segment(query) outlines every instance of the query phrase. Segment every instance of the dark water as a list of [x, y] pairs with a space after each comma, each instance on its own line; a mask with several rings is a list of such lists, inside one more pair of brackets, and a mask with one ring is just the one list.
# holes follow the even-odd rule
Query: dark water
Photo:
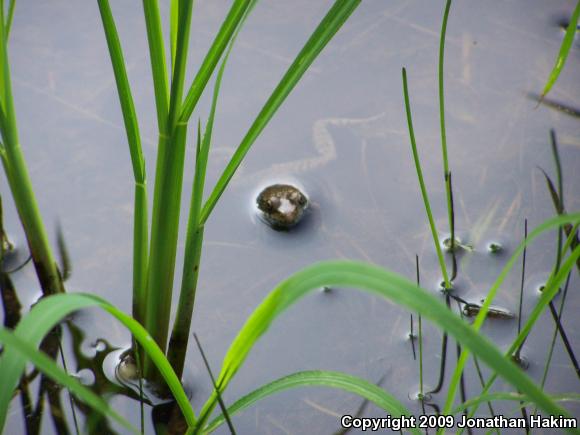
[[[448, 228], [441, 169], [436, 70], [442, 1], [365, 1], [316, 62], [258, 140], [208, 222], [193, 328], [201, 339], [216, 373], [229, 344], [251, 311], [280, 280], [312, 262], [334, 258], [364, 259], [413, 278], [415, 253], [421, 257], [422, 283], [435, 291], [440, 278], [412, 162], [404, 114], [400, 69], [407, 66], [416, 134], [437, 225], [443, 233]], [[539, 166], [553, 173], [549, 128], [557, 130], [564, 173], [567, 210], [579, 209], [580, 119], [544, 106], [538, 108], [528, 94], [541, 92], [564, 34], [558, 24], [575, 6], [573, 1], [515, 1], [486, 4], [466, 0], [453, 5], [449, 22], [446, 57], [447, 130], [459, 233], [476, 251], [461, 255], [457, 291], [462, 298], [476, 302], [484, 296], [522, 236], [524, 217], [532, 228], [554, 213]], [[29, 1], [18, 2], [11, 39], [12, 74], [21, 139], [45, 223], [53, 236], [56, 222], [62, 223], [74, 268], [67, 290], [95, 292], [129, 313], [131, 307], [132, 173], [115, 87], [96, 2]], [[409, 314], [385, 302], [357, 292], [339, 289], [307, 297], [278, 320], [255, 348], [224, 396], [228, 404], [266, 382], [302, 369], [342, 370], [375, 382], [385, 375], [382, 385], [417, 413], [420, 404], [408, 398], [418, 391], [418, 371], [408, 339]], [[218, 108], [207, 186], [211, 186], [269, 94], [332, 1], [261, 2], [247, 22], [230, 59]], [[233, 418], [239, 434], [331, 433], [339, 428], [338, 415], [355, 412], [361, 400], [345, 393], [320, 389], [304, 389], [281, 393]], [[151, 187], [154, 176], [156, 122], [142, 9], [132, 2], [115, 2], [113, 7], [122, 40], [140, 122]], [[299, 183], [313, 202], [311, 216], [297, 231], [277, 234], [253, 217], [252, 199], [266, 184], [288, 181]], [[523, 311], [526, 317], [538, 297], [537, 288], [549, 274], [555, 255], [555, 234], [550, 232], [529, 249]], [[197, 1], [193, 20], [191, 77], [225, 13], [228, 1]], [[83, 352], [93, 356], [91, 344], [101, 337], [120, 349], [130, 345], [129, 334], [105, 314], [89, 310], [74, 321], [84, 333]], [[577, 41], [551, 98], [562, 105], [579, 107], [580, 46]], [[544, 315], [524, 348], [533, 379], [540, 379], [554, 323]], [[558, 340], [546, 391], [578, 392], [578, 381]], [[212, 389], [197, 351], [191, 346], [186, 369], [194, 407], [199, 409]], [[439, 368], [441, 333], [426, 324], [426, 385], [434, 386]], [[578, 275], [573, 273], [564, 321], [573, 347], [578, 350]], [[12, 275], [22, 303], [27, 307], [40, 295], [32, 267]], [[495, 303], [516, 313], [518, 307], [520, 264], [504, 283]], [[483, 329], [505, 350], [516, 335], [516, 320], [489, 321]], [[4, 178], [0, 190], [5, 203], [5, 218], [8, 231], [21, 243], [23, 238]], [[110, 403], [138, 426], [139, 403], [114, 395]], [[6, 433], [24, 433], [20, 404], [15, 399]], [[485, 252], [488, 241], [502, 241], [505, 253], [494, 257]], [[467, 395], [479, 392], [473, 368], [468, 369]], [[188, 199], [194, 162], [187, 160], [184, 197]], [[518, 415], [513, 404], [497, 404], [496, 411]], [[56, 433], [48, 416], [43, 417], [43, 434]], [[109, 377], [119, 350], [104, 361]], [[194, 117], [206, 118], [207, 95]], [[67, 394], [62, 395], [66, 417], [72, 422]], [[146, 432], [151, 433], [150, 408], [145, 409]], [[64, 331], [64, 344], [70, 348], [72, 333]], [[571, 412], [580, 417], [580, 406], [568, 405]], [[364, 415], [381, 415], [371, 405]], [[69, 370], [76, 370], [70, 350]]]

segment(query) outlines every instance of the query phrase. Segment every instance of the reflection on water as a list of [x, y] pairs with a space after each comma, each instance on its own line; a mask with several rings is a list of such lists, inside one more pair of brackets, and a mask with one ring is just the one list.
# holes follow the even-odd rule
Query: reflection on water
[[[422, 285], [437, 292], [440, 276], [415, 177], [404, 116], [399, 68], [407, 66], [417, 139], [436, 222], [441, 234], [448, 230], [440, 155], [436, 65], [442, 5], [432, 1], [364, 2], [318, 60], [256, 143], [206, 225], [206, 241], [193, 328], [203, 340], [212, 370], [217, 371], [229, 343], [252, 310], [280, 280], [312, 262], [336, 257], [369, 260], [414, 279], [416, 254], [420, 256]], [[555, 128], [559, 137], [567, 210], [579, 209], [580, 123], [569, 112], [580, 105], [578, 44], [574, 44], [565, 69], [547, 104], [540, 106], [526, 95], [540, 92], [553, 64], [563, 36], [553, 17], [568, 17], [574, 5], [568, 0], [495, 2], [491, 8], [473, 0], [454, 3], [449, 21], [446, 61], [447, 132], [454, 185], [457, 234], [474, 251], [459, 251], [455, 294], [473, 304], [482, 299], [523, 236], [523, 220], [527, 217], [532, 228], [555, 213], [539, 166], [553, 174], [548, 129]], [[47, 228], [62, 222], [74, 272], [67, 284], [69, 291], [94, 291], [127, 312], [131, 311], [132, 189], [130, 161], [114, 82], [96, 4], [23, 0], [17, 4], [11, 43], [15, 99], [22, 143]], [[412, 399], [418, 390], [418, 374], [409, 339], [409, 314], [370, 296], [335, 288], [311, 295], [278, 320], [259, 343], [223, 398], [227, 403], [277, 377], [305, 369], [341, 370], [383, 385], [414, 412], [422, 412], [420, 403]], [[327, 0], [288, 2], [276, 0], [258, 4], [231, 55], [218, 108], [207, 185], [212, 185], [259, 109], [331, 1]], [[63, 325], [63, 345], [71, 374], [89, 368], [113, 407], [139, 428], [140, 410], [135, 391], [116, 384], [106, 356], [131, 347], [129, 334], [106, 314], [92, 310]], [[233, 418], [238, 433], [331, 433], [339, 429], [338, 415], [357, 412], [362, 402], [349, 394], [317, 388], [283, 392]], [[153, 180], [156, 122], [143, 18], [133, 4], [114, 4], [140, 120], [149, 176]], [[298, 181], [311, 201], [310, 223], [283, 234], [258, 223], [248, 211], [260, 189], [274, 182]], [[522, 315], [524, 322], [539, 296], [536, 288], [546, 279], [555, 258], [555, 233], [548, 233], [528, 249]], [[190, 77], [223, 17], [228, 1], [197, 1], [192, 28], [192, 61]], [[543, 316], [521, 352], [530, 363], [527, 374], [541, 380], [546, 348], [554, 332], [550, 314]], [[559, 341], [545, 390], [567, 392], [578, 382]], [[198, 410], [212, 388], [196, 350], [189, 350], [186, 378]], [[424, 321], [426, 387], [437, 384], [442, 334]], [[32, 267], [11, 274], [24, 313], [40, 294]], [[519, 312], [520, 262], [502, 286], [495, 303], [513, 314]], [[516, 336], [515, 322], [489, 320], [482, 329], [504, 350]], [[7, 232], [24, 241], [4, 179], [0, 177]], [[570, 292], [562, 321], [569, 332], [579, 329], [578, 318], [570, 315], [580, 308], [577, 292]], [[7, 432], [22, 433], [24, 413], [15, 399]], [[468, 397], [480, 391], [474, 366], [468, 365], [466, 388]], [[58, 396], [66, 422], [74, 422], [66, 393]], [[55, 424], [45, 413], [39, 421], [43, 434], [56, 433]], [[497, 256], [488, 253], [489, 241], [499, 241], [504, 249]], [[494, 411], [510, 416], [514, 406], [498, 403]], [[193, 171], [187, 171], [183, 197], [188, 199]], [[151, 434], [151, 407], [145, 406], [145, 428]], [[116, 430], [110, 422], [94, 421], [103, 431]], [[374, 406], [367, 406], [362, 415], [381, 415]], [[197, 116], [206, 117], [207, 95]], [[572, 274], [570, 286], [577, 289], [579, 276]], [[455, 359], [455, 345], [450, 342], [448, 356]], [[442, 405], [442, 395], [433, 395], [432, 403]], [[99, 341], [100, 345], [87, 353], [87, 345]], [[580, 406], [570, 404], [572, 412], [580, 416]], [[447, 362], [447, 380], [454, 364]], [[30, 388], [36, 393], [38, 377]], [[27, 256], [19, 253], [18, 264]]]

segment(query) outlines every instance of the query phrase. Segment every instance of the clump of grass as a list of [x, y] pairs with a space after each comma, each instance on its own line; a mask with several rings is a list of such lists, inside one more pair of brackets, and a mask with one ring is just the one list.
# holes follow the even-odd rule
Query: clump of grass
[[[360, 0], [336, 1], [320, 24], [310, 37], [269, 98], [242, 140], [207, 199], [203, 201], [205, 176], [220, 85], [229, 53], [245, 19], [254, 7], [256, 0], [235, 0], [214, 39], [191, 84], [187, 88], [185, 69], [188, 53], [188, 44], [193, 2], [182, 0], [171, 1], [170, 37], [171, 59], [168, 79], [159, 6], [156, 0], [145, 0], [143, 4], [153, 79], [159, 135], [150, 237], [147, 223], [146, 171], [139, 138], [139, 129], [132, 99], [121, 47], [108, 0], [98, 0], [121, 103], [133, 166], [135, 185], [135, 206], [133, 275], [134, 315], [152, 334], [157, 343], [164, 349], [178, 374], [182, 373], [194, 304], [201, 257], [204, 226], [245, 155], [305, 72], [325, 46], [359, 4]], [[200, 121], [197, 126], [196, 162], [185, 244], [185, 251], [178, 310], [168, 349], [169, 324], [177, 245], [185, 150], [189, 121], [215, 69], [221, 60], [221, 66], [217, 74], [209, 117], [202, 134]], [[144, 358], [144, 375], [151, 379], [155, 377], [155, 369], [148, 359]]]

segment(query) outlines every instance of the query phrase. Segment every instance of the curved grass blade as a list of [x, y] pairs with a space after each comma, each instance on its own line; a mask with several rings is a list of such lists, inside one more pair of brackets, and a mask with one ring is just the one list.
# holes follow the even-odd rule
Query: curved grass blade
[[[107, 311], [119, 320], [131, 331], [146, 353], [161, 373], [190, 426], [195, 423], [195, 416], [180, 382], [160, 349], [152, 338], [142, 326], [129, 316], [116, 308], [103, 299], [92, 295], [80, 294], [60, 294], [42, 299], [20, 322], [14, 334], [36, 348], [41, 340], [54, 326], [71, 313], [79, 309], [97, 306]], [[24, 369], [26, 361], [15, 349], [7, 348], [0, 358], [0, 371], [3, 381], [0, 391], [0, 431], [5, 423], [7, 409], [12, 398], [12, 394]]]
[[319, 54], [361, 2], [361, 0], [337, 0], [312, 34], [283, 77], [268, 99], [239, 145], [223, 172], [206, 202], [201, 213], [200, 223], [205, 223], [238, 167], [254, 142], [303, 75]]
[[[363, 379], [343, 373], [330, 371], [303, 371], [283, 377], [267, 384], [242, 397], [228, 408], [229, 415], [233, 415], [249, 407], [255, 403], [272, 395], [292, 388], [320, 386], [334, 388], [353, 393], [370, 401], [393, 417], [413, 415], [395, 397], [379, 387]], [[224, 418], [221, 414], [204, 428], [204, 432], [212, 432], [224, 423]], [[411, 432], [417, 434], [421, 433], [417, 428], [410, 428]]]
[[[566, 411], [558, 406], [529, 379], [512, 361], [505, 357], [484, 337], [478, 334], [474, 328], [452, 313], [434, 296], [403, 277], [375, 266], [356, 262], [342, 261], [333, 261], [320, 263], [300, 271], [278, 285], [255, 310], [232, 343], [224, 359], [221, 372], [217, 382], [220, 391], [224, 390], [243, 363], [254, 344], [268, 329], [270, 325], [279, 315], [311, 290], [325, 286], [337, 286], [354, 287], [376, 294], [418, 313], [431, 320], [446, 331], [506, 380], [524, 393], [547, 413], [567, 415]], [[207, 419], [215, 405], [216, 396], [214, 392], [203, 408], [199, 418], [200, 425]]]
[[565, 64], [574, 40], [578, 25], [580, 14], [580, 0], [579, 0], [576, 5], [571, 17], [563, 40], [554, 66], [547, 81], [540, 97], [540, 102], [548, 93], [558, 78]]
[[442, 252], [437, 230], [434, 221], [430, 205], [428, 194], [425, 186], [414, 133], [407, 83], [406, 69], [402, 68], [403, 89], [405, 106], [407, 118], [410, 139], [415, 166], [424, 204], [430, 227], [440, 267], [443, 276], [446, 289], [451, 289], [451, 284]]
[[0, 328], [0, 341], [4, 344], [5, 348], [17, 353], [24, 359], [31, 361], [35, 366], [39, 370], [48, 376], [52, 379], [65, 387], [78, 398], [98, 412], [115, 420], [125, 428], [133, 433], [139, 434], [140, 432], [135, 428], [124, 418], [120, 415], [106, 402], [63, 370], [49, 357], [42, 352], [36, 349], [36, 347], [4, 328]]

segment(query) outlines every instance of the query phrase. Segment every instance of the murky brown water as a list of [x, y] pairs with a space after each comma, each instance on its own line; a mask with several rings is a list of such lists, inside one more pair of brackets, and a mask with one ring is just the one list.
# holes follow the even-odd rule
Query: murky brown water
[[[407, 66], [417, 139], [437, 223], [443, 233], [446, 228], [445, 196], [441, 173], [436, 71], [439, 28], [443, 5], [436, 1], [365, 1], [317, 61], [259, 139], [207, 224], [194, 326], [216, 373], [227, 347], [250, 312], [280, 280], [312, 262], [333, 258], [365, 259], [414, 278], [414, 254], [420, 255], [423, 284], [434, 289], [440, 278], [412, 162], [404, 115], [400, 69]], [[574, 1], [494, 2], [491, 7], [472, 0], [452, 5], [446, 54], [447, 131], [455, 193], [456, 220], [460, 235], [475, 246], [475, 252], [461, 255], [457, 292], [464, 299], [477, 302], [484, 294], [523, 235], [523, 219], [528, 218], [531, 229], [554, 213], [539, 166], [553, 173], [548, 129], [557, 129], [562, 159], [567, 210], [579, 209], [580, 119], [537, 105], [526, 94], [542, 90], [563, 36], [557, 20], [570, 14]], [[96, 292], [129, 313], [131, 306], [132, 175], [120, 110], [96, 3], [22, 0], [17, 4], [11, 47], [15, 101], [23, 147], [46, 224], [53, 235], [56, 221], [62, 224], [74, 266], [68, 290]], [[408, 398], [418, 390], [418, 372], [408, 339], [409, 314], [380, 300], [340, 289], [310, 296], [278, 320], [256, 347], [224, 396], [227, 403], [273, 379], [304, 369], [341, 370], [376, 382], [386, 373], [383, 385], [417, 413], [420, 405]], [[257, 112], [331, 1], [269, 1], [257, 5], [231, 56], [218, 109], [207, 186], [211, 186]], [[281, 393], [233, 418], [241, 434], [328, 434], [340, 428], [337, 415], [354, 412], [362, 401], [350, 395], [322, 389], [305, 389]], [[156, 123], [142, 10], [130, 2], [115, 2], [114, 8], [136, 100], [150, 180], [154, 177]], [[312, 202], [309, 218], [291, 233], [274, 232], [253, 216], [254, 196], [268, 183], [292, 181], [303, 187]], [[555, 234], [548, 234], [529, 249], [523, 312], [529, 313], [554, 259]], [[192, 28], [192, 62], [198, 63], [225, 13], [228, 1], [197, 1]], [[90, 343], [104, 337], [115, 347], [128, 347], [130, 336], [105, 314], [91, 311], [78, 316], [77, 323], [85, 334], [83, 349], [91, 356]], [[579, 107], [580, 42], [576, 42], [567, 64], [551, 97], [562, 104]], [[531, 364], [528, 374], [539, 380], [553, 325], [546, 314], [523, 349]], [[577, 391], [578, 382], [559, 341], [546, 389], [555, 392]], [[197, 350], [191, 347], [186, 371], [197, 410], [212, 390]], [[426, 326], [426, 383], [434, 386], [439, 368], [440, 332]], [[578, 318], [570, 315], [580, 309], [577, 274], [573, 274], [564, 321], [574, 347], [580, 350]], [[13, 275], [22, 303], [28, 306], [39, 294], [32, 267]], [[520, 266], [504, 284], [496, 303], [517, 313]], [[515, 337], [515, 320], [489, 322], [484, 329], [502, 349]], [[5, 204], [6, 227], [20, 241], [24, 240], [3, 177], [0, 188]], [[115, 395], [111, 403], [136, 425], [139, 420], [139, 403]], [[24, 433], [20, 404], [15, 399], [7, 433]], [[485, 249], [491, 240], [500, 240], [506, 248], [502, 256], [490, 256]], [[187, 160], [184, 197], [189, 198], [193, 163]], [[477, 380], [471, 368], [467, 383], [468, 395], [477, 393]], [[48, 416], [43, 417], [43, 434], [56, 433]], [[495, 405], [496, 412], [515, 413], [513, 404]], [[199, 117], [206, 117], [207, 100], [201, 100]], [[150, 408], [146, 408], [145, 425], [151, 434]], [[70, 422], [70, 408], [66, 394], [62, 399]], [[380, 414], [370, 405], [364, 415]], [[580, 417], [580, 406], [568, 406]], [[70, 344], [70, 332], [65, 332], [65, 344]], [[105, 360], [110, 370], [115, 358]]]

